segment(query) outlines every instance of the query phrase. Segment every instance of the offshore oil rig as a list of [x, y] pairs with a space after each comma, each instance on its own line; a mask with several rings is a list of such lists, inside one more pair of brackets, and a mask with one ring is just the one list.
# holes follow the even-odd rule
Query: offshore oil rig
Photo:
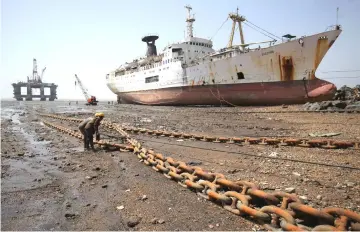
[[[13, 83], [12, 85], [14, 89], [14, 98], [18, 101], [23, 101], [25, 97], [26, 102], [27, 101], [32, 101], [34, 97], [35, 98], [40, 98], [40, 101], [45, 101], [48, 97], [49, 101], [53, 101], [57, 98], [57, 94], [56, 90], [58, 86], [53, 83], [42, 83], [44, 72], [46, 69], [46, 67], [44, 67], [40, 76], [38, 75], [37, 68], [37, 62], [35, 58], [33, 60], [33, 72], [31, 77], [27, 76], [27, 82], [23, 82], [21, 81], [17, 83]], [[50, 95], [45, 95], [45, 88], [50, 88]], [[40, 89], [40, 94], [33, 94], [33, 89]], [[20, 89], [24, 87], [26, 87], [26, 94], [22, 94]]]

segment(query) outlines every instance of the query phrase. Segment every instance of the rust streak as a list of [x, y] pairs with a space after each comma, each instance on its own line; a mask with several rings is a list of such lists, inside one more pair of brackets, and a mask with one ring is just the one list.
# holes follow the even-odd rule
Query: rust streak
[[294, 66], [293, 61], [291, 56], [287, 57], [282, 57], [282, 63], [283, 75], [282, 80], [287, 81], [294, 80]]
[[316, 70], [326, 53], [329, 47], [328, 44], [328, 38], [325, 38], [321, 39], [319, 38], [317, 42], [316, 52], [315, 56], [315, 60], [314, 69]]
[[279, 66], [280, 74], [280, 80], [283, 81], [283, 76], [281, 64], [281, 58], [279, 54], [278, 57]]

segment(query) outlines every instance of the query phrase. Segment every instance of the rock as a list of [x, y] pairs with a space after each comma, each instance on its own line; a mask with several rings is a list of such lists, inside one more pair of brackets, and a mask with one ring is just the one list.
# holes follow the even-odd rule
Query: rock
[[40, 137], [36, 140], [39, 141], [44, 141], [44, 138], [42, 137]]
[[318, 195], [317, 194], [316, 199], [321, 200], [322, 199], [322, 195]]
[[278, 153], [276, 152], [270, 152], [272, 153], [268, 156], [271, 157], [277, 157]]
[[211, 223], [209, 226], [210, 229], [214, 228], [214, 227]]
[[309, 111], [317, 111], [321, 109], [320, 104], [316, 102], [316, 103], [311, 104], [308, 108]]
[[119, 159], [119, 162], [123, 162], [125, 161], [121, 159], [120, 161]]
[[101, 170], [100, 167], [96, 167], [92, 169], [95, 171], [100, 171]]
[[297, 172], [293, 172], [292, 174], [296, 176], [301, 176], [301, 174]]
[[74, 213], [65, 213], [65, 215], [64, 216], [68, 219], [73, 219], [77, 217], [78, 215]]
[[148, 199], [149, 198], [145, 195], [144, 194], [141, 198], [142, 201], [144, 201]]
[[233, 169], [231, 170], [227, 170], [227, 172], [231, 174], [234, 174], [240, 171], [237, 169]]
[[346, 181], [345, 184], [349, 187], [354, 187], [355, 185], [355, 183]]
[[36, 156], [34, 154], [30, 154], [29, 157], [31, 158]]
[[359, 103], [353, 104], [351, 104], [347, 105], [345, 109], [348, 110], [360, 110], [360, 101]]
[[295, 193], [295, 188], [291, 187], [287, 188], [285, 188], [285, 192], [288, 193]]
[[85, 179], [91, 180], [92, 178], [93, 177], [87, 176], [86, 175]]
[[159, 218], [158, 223], [161, 224], [165, 223], [165, 220], [161, 219], [160, 220]]
[[338, 100], [334, 101], [333, 100], [332, 105], [335, 106], [336, 108], [345, 109], [347, 106], [347, 102]]
[[127, 226], [130, 227], [134, 227], [140, 223], [141, 219], [140, 217], [133, 216], [129, 218], [127, 222]]
[[66, 202], [65, 206], [68, 208], [71, 207], [71, 203], [70, 202]]
[[152, 224], [161, 224], [165, 223], [165, 220], [161, 219], [159, 219], [155, 217], [155, 219], [154, 217], [151, 221]]
[[102, 185], [102, 188], [107, 188], [108, 186], [109, 185], [106, 184]]
[[125, 209], [124, 208], [124, 206], [123, 205], [115, 207], [119, 210]]
[[313, 103], [308, 102], [304, 104], [303, 107], [304, 110], [309, 110], [309, 108], [312, 104]]
[[304, 203], [308, 203], [308, 198], [305, 196], [299, 196], [299, 199]]
[[150, 222], [153, 224], [157, 224], [159, 219], [155, 217], [156, 218], [153, 218]]
[[185, 164], [193, 166], [201, 165], [203, 163], [200, 161], [191, 161]]
[[332, 102], [330, 101], [324, 101], [320, 103], [320, 110], [324, 110], [327, 109], [327, 108], [332, 106]]
[[16, 155], [20, 156], [24, 156], [25, 153], [24, 152], [20, 152]]
[[340, 184], [340, 183], [337, 183], [336, 186], [333, 187], [339, 189], [343, 186]]
[[219, 227], [220, 226], [219, 223], [216, 223], [216, 227]]

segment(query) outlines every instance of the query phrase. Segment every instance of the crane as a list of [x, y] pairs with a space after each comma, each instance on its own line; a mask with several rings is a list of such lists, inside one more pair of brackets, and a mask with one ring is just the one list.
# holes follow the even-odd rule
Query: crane
[[43, 80], [44, 70], [45, 72], [46, 68], [45, 66], [42, 70], [41, 76], [39, 78], [40, 82], [44, 81]]
[[98, 102], [95, 96], [90, 96], [89, 98], [89, 95], [87, 91], [87, 89], [85, 89], [81, 81], [75, 73], [76, 82], [75, 80], [75, 86], [77, 82], [78, 83], [80, 87], [87, 102], [86, 105], [97, 105], [97, 101]]

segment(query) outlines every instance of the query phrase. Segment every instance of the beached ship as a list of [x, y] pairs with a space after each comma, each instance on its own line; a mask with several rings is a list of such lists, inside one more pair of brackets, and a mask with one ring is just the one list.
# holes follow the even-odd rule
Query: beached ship
[[[185, 6], [188, 11], [187, 21], [187, 35], [184, 41], [166, 46], [162, 53], [158, 54], [155, 42], [159, 37], [158, 35], [149, 35], [141, 38], [147, 45], [146, 57], [140, 58], [124, 64], [106, 75], [107, 85], [118, 97], [118, 103], [125, 103], [155, 105], [222, 105], [226, 104], [235, 106], [242, 105], [261, 105], [296, 104], [331, 99], [336, 91], [335, 85], [324, 80], [318, 79], [315, 75], [316, 70], [327, 52], [341, 33], [340, 25], [333, 26], [328, 30], [318, 34], [297, 38], [289, 34], [285, 35], [277, 41], [273, 39], [268, 41], [256, 43], [244, 43], [243, 24], [258, 27], [236, 12], [229, 14], [228, 18], [232, 20], [232, 29], [227, 47], [216, 51], [211, 40], [193, 36], [193, 24], [195, 19], [191, 12], [191, 6]], [[234, 32], [239, 28], [241, 45], [233, 45]]]

